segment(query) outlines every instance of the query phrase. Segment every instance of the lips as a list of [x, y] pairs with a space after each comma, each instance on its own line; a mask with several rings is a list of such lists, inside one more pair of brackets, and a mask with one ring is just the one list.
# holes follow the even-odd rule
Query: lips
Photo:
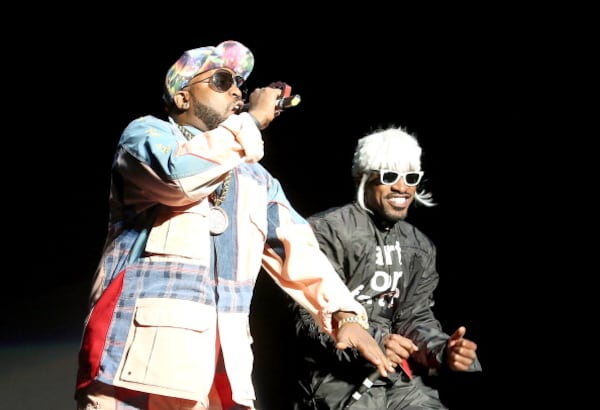
[[233, 109], [234, 113], [238, 114], [241, 113], [244, 107], [244, 103], [241, 101], [240, 101], [235, 104]]

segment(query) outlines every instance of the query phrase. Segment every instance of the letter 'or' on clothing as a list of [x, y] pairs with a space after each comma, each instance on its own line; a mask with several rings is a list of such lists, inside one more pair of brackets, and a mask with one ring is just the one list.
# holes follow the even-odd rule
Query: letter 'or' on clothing
[[[338, 310], [366, 313], [348, 292], [341, 291], [345, 286], [319, 247], [310, 226], [291, 206], [278, 181], [260, 164], [242, 162], [231, 131], [254, 122], [247, 113], [229, 116], [222, 127], [203, 133], [191, 127], [194, 138], [186, 139], [174, 123], [148, 115], [132, 121], [121, 135], [112, 170], [108, 235], [95, 276], [80, 350], [77, 390], [95, 381], [139, 391], [194, 400], [206, 400], [213, 382], [219, 342], [234, 401], [251, 407], [255, 396], [251, 376], [253, 361], [248, 315], [255, 281], [262, 266], [279, 286], [312, 314], [324, 331], [332, 333], [331, 314]], [[228, 228], [221, 235], [210, 235], [207, 215], [211, 206], [207, 197], [216, 187], [221, 188], [224, 177], [231, 169], [231, 179], [222, 207], [228, 214]]]

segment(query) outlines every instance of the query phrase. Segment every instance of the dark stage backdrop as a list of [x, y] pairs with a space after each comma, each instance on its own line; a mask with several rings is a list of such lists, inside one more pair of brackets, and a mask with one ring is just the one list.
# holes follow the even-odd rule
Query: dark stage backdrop
[[[5, 207], [16, 210], [15, 233], [6, 239], [14, 245], [20, 264], [4, 271], [13, 284], [4, 288], [0, 358], [0, 391], [7, 408], [72, 408], [77, 348], [91, 276], [98, 260], [105, 235], [110, 162], [121, 131], [132, 119], [145, 114], [164, 116], [160, 99], [165, 72], [184, 50], [232, 39], [245, 43], [255, 53], [256, 65], [248, 83], [250, 88], [284, 80], [303, 98], [300, 105], [281, 114], [264, 133], [266, 153], [262, 163], [279, 179], [291, 201], [304, 216], [349, 201], [354, 194], [349, 168], [357, 139], [377, 128], [393, 125], [402, 126], [419, 138], [424, 150], [425, 184], [439, 204], [436, 208], [413, 208], [408, 218], [438, 244], [440, 281], [436, 310], [448, 333], [460, 325], [467, 326], [467, 335], [478, 342], [480, 356], [487, 374], [494, 372], [490, 311], [505, 266], [497, 238], [506, 236], [509, 191], [500, 173], [519, 161], [520, 152], [507, 144], [528, 136], [534, 86], [535, 59], [526, 16], [505, 21], [436, 18], [432, 16], [382, 15], [338, 21], [339, 30], [331, 27], [333, 16], [316, 15], [299, 23], [286, 20], [286, 35], [278, 31], [282, 16], [241, 22], [227, 12], [209, 26], [200, 22], [236, 7], [205, 5], [202, 14], [150, 20], [97, 11], [107, 18], [96, 24], [85, 18], [53, 23], [30, 43], [14, 49], [8, 82], [19, 91], [14, 93], [12, 120], [23, 140], [6, 154], [18, 158], [21, 166], [5, 177], [5, 184], [18, 184], [18, 194], [7, 189]], [[283, 393], [276, 383], [285, 382], [285, 368], [272, 373], [271, 366], [287, 362], [286, 335], [277, 325], [278, 314], [269, 310], [271, 301], [281, 297], [270, 283], [260, 280], [261, 293], [252, 306], [259, 375], [276, 386], [271, 392]], [[469, 394], [484, 394], [484, 382], [478, 378]], [[273, 405], [262, 409], [280, 410], [276, 397]]]

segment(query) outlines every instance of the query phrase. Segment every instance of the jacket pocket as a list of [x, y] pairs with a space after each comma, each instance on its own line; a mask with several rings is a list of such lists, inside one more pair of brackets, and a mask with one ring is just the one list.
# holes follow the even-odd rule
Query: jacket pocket
[[[213, 307], [189, 301], [170, 299], [148, 298], [139, 300], [135, 309], [132, 325], [130, 329], [120, 370], [120, 385], [130, 388], [192, 399], [207, 396], [214, 376], [216, 328], [216, 311]], [[141, 384], [147, 387], [140, 388]]]
[[156, 221], [149, 234], [145, 249], [147, 253], [157, 255], [170, 255], [177, 256], [199, 260], [201, 264], [208, 264], [209, 260], [210, 239], [208, 217], [209, 209], [207, 201], [203, 201], [192, 207], [169, 212], [161, 213], [157, 216]]

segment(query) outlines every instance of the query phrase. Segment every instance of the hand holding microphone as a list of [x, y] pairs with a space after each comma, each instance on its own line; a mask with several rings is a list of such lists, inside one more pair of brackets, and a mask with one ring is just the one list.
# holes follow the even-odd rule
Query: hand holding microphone
[[[276, 111], [280, 111], [297, 106], [301, 101], [301, 96], [297, 94], [287, 97], [283, 97], [276, 100], [275, 109]], [[250, 103], [245, 103], [242, 108], [240, 112], [247, 112], [250, 107]]]
[[[249, 112], [256, 120], [257, 125], [261, 129], [266, 128], [274, 118], [278, 116], [283, 110], [296, 106], [300, 103], [301, 99], [300, 95], [291, 95], [291, 86], [281, 82], [270, 83], [269, 87], [255, 89], [250, 96], [251, 101], [240, 106], [239, 113], [244, 112]], [[273, 96], [277, 96], [273, 104], [272, 100]]]

